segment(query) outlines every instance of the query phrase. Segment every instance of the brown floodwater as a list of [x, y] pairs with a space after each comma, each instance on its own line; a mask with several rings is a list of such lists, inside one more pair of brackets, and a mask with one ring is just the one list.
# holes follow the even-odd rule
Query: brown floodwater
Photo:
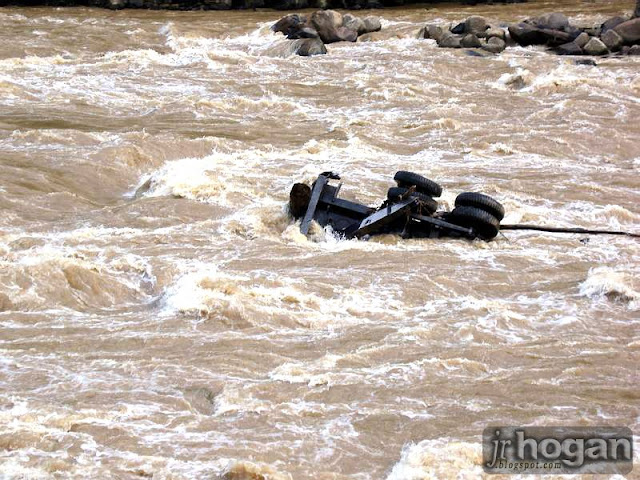
[[535, 48], [510, 48], [502, 55], [479, 59], [414, 37], [425, 21], [452, 22], [478, 12], [499, 24], [558, 9], [586, 26], [632, 9], [634, 1], [567, 1], [473, 7], [450, 5], [382, 10], [383, 30], [365, 42], [328, 45], [329, 55], [307, 58], [288, 55], [288, 43], [268, 30], [279, 12], [180, 12], [37, 8], [0, 8], [0, 478], [185, 479], [221, 478], [401, 480], [482, 478], [480, 435], [486, 425], [619, 425], [640, 432], [640, 247], [632, 238], [509, 232], [490, 243], [455, 240], [402, 240], [392, 235], [366, 241], [344, 241], [317, 226], [307, 240], [286, 214], [289, 188], [328, 169], [342, 173], [344, 196], [375, 206], [385, 195], [397, 169], [418, 171], [444, 185], [441, 208], [451, 208], [458, 192], [483, 191], [505, 203], [506, 221], [638, 231], [640, 222], [640, 58], [601, 58], [595, 68]]

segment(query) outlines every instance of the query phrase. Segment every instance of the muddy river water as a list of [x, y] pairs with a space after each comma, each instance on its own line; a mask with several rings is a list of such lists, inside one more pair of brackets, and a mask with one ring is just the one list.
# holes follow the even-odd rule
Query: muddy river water
[[568, 1], [474, 7], [451, 5], [380, 10], [384, 30], [369, 42], [328, 45], [328, 55], [306, 58], [287, 55], [285, 41], [268, 30], [281, 12], [179, 12], [36, 8], [0, 8], [0, 478], [201, 479], [231, 478], [400, 480], [482, 478], [480, 434], [486, 425], [621, 425], [640, 431], [640, 247], [632, 238], [511, 232], [489, 243], [458, 240], [405, 240], [389, 235], [368, 241], [343, 241], [316, 227], [308, 240], [286, 214], [289, 188], [329, 169], [343, 174], [343, 196], [375, 206], [385, 195], [396, 169], [420, 172], [444, 186], [441, 208], [450, 208], [461, 191], [483, 191], [504, 202], [506, 221], [638, 231], [640, 220], [640, 58], [602, 59], [597, 67], [581, 65], [538, 48], [511, 48], [497, 57], [477, 58], [414, 37], [425, 21], [452, 22], [476, 13], [505, 23], [555, 9], [587, 25], [632, 9], [634, 1]]

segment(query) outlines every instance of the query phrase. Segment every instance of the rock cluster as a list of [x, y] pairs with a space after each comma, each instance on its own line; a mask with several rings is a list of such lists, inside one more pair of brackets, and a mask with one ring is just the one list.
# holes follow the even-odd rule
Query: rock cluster
[[580, 27], [571, 24], [570, 20], [562, 13], [550, 13], [534, 18], [530, 18], [504, 28], [490, 25], [484, 17], [472, 16], [458, 24], [447, 26], [427, 24], [418, 32], [418, 38], [431, 39], [436, 40], [438, 46], [445, 48], [462, 48], [481, 49], [493, 53], [500, 53], [509, 45], [529, 46], [534, 45], [543, 45], [562, 55], [584, 55], [599, 56], [615, 53], [634, 55], [640, 55], [640, 0], [638, 0], [634, 16], [619, 16], [609, 19], [600, 26]]
[[423, 39], [434, 39], [441, 48], [479, 48], [492, 53], [501, 53], [506, 47], [507, 34], [505, 30], [499, 27], [491, 26], [485, 18], [480, 16], [471, 16], [464, 21], [458, 24], [450, 26], [449, 28], [431, 24], [428, 24], [421, 28], [418, 34], [418, 38]]
[[372, 16], [360, 18], [350, 14], [344, 14], [331, 10], [315, 11], [310, 17], [298, 14], [290, 14], [283, 17], [270, 28], [275, 32], [280, 32], [289, 39], [296, 42], [294, 49], [295, 53], [302, 56], [308, 56], [327, 53], [325, 44], [344, 41], [349, 42], [355, 42], [359, 36], [368, 33], [379, 31], [382, 27], [379, 18]]
[[550, 47], [559, 54], [566, 55], [586, 55], [599, 56], [617, 52], [624, 54], [638, 54], [640, 39], [640, 18], [632, 18], [621, 16], [613, 17], [602, 24], [594, 27], [582, 28], [572, 25], [567, 17], [560, 13], [551, 13], [540, 17], [526, 20], [520, 23], [509, 26], [509, 33], [512, 40], [521, 46], [538, 45], [545, 45]]

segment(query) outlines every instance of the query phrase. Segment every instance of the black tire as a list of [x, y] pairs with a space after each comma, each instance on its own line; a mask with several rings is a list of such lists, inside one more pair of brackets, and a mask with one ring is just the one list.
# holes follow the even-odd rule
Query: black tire
[[455, 203], [456, 207], [468, 206], [477, 208], [489, 213], [500, 221], [504, 218], [505, 212], [503, 205], [491, 197], [483, 194], [470, 192], [464, 192], [457, 196]]
[[[417, 198], [420, 203], [420, 211], [424, 214], [428, 214], [430, 215], [436, 212], [438, 207], [438, 202], [429, 196], [419, 192], [415, 192], [411, 194], [411, 198]], [[387, 198], [391, 203], [395, 203], [401, 197], [407, 193], [408, 189], [403, 187], [390, 187], [387, 193]]]
[[425, 194], [432, 197], [440, 197], [442, 193], [442, 187], [435, 182], [415, 173], [406, 171], [399, 171], [395, 174], [394, 179], [399, 187], [403, 187], [408, 188], [415, 185], [417, 192]]
[[461, 206], [455, 208], [447, 218], [451, 223], [468, 228], [472, 228], [479, 237], [485, 240], [490, 240], [494, 238], [498, 235], [500, 227], [500, 223], [498, 219], [486, 211], [473, 207], [465, 206]]

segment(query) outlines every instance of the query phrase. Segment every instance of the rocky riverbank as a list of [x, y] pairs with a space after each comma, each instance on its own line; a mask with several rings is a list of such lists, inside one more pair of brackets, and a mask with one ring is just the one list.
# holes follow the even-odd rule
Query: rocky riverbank
[[[556, 12], [545, 14], [512, 24], [493, 24], [483, 16], [473, 15], [461, 22], [445, 25], [428, 23], [417, 32], [417, 39], [434, 39], [439, 47], [477, 49], [496, 54], [503, 52], [509, 46], [523, 46], [541, 45], [560, 55], [579, 55], [602, 56], [611, 54], [640, 55], [640, 0], [638, 0], [635, 11], [630, 14], [623, 14], [610, 18], [600, 25], [575, 25], [566, 15]], [[281, 33], [294, 42], [292, 52], [302, 56], [308, 56], [327, 53], [326, 44], [344, 41], [356, 42], [360, 36], [381, 30], [381, 22], [377, 17], [371, 16], [360, 18], [350, 14], [343, 15], [333, 10], [322, 10], [314, 13], [309, 17], [298, 14], [288, 14], [272, 26], [272, 31]]]

